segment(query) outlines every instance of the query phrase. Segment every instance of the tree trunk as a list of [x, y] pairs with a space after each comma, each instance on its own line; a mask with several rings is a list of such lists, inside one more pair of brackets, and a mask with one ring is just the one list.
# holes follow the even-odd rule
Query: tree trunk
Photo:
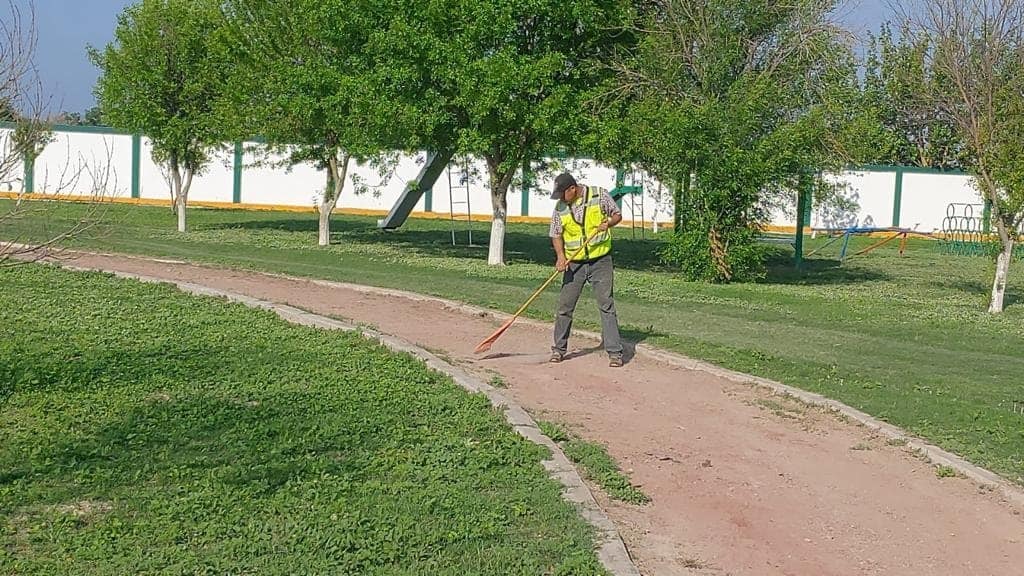
[[[996, 272], [993, 286], [989, 312], [995, 314], [1003, 313], [1005, 290], [1010, 264], [1012, 260], [1015, 241], [1012, 232], [1007, 234], [1001, 233], [1001, 250], [997, 258]], [[1001, 228], [1005, 226], [1000, 224]]]
[[177, 216], [177, 229], [179, 233], [183, 233], [187, 231], [187, 224], [186, 220], [187, 208], [187, 199], [194, 173], [191, 169], [186, 168], [183, 170], [176, 156], [172, 154], [170, 161], [170, 169], [172, 181], [172, 204]]
[[507, 169], [504, 173], [499, 172], [500, 162], [491, 158], [487, 158], [493, 215], [489, 245], [488, 264], [494, 266], [505, 266], [505, 255], [504, 246], [507, 218], [507, 192], [515, 172]]
[[186, 214], [186, 202], [184, 201], [184, 197], [180, 196], [176, 205], [177, 219], [177, 229], [179, 233], [183, 233], [187, 231]]
[[504, 244], [506, 228], [507, 212], [504, 206], [505, 202], [505, 198], [500, 198], [492, 197], [492, 202], [494, 209], [489, 245], [488, 264], [494, 266], [505, 266], [504, 251]]
[[319, 208], [318, 246], [325, 247], [330, 245], [330, 219], [332, 208], [327, 203], [321, 202]]
[[187, 231], [186, 223], [187, 205], [187, 201], [193, 179], [194, 171], [186, 167], [185, 172], [185, 180], [178, 194], [179, 201], [178, 222], [178, 231], [182, 233]]
[[337, 153], [332, 153], [328, 161], [327, 183], [324, 194], [318, 207], [319, 211], [318, 242], [319, 247], [325, 247], [331, 245], [330, 218], [339, 200], [344, 187], [350, 162], [350, 154], [342, 153], [340, 160]]

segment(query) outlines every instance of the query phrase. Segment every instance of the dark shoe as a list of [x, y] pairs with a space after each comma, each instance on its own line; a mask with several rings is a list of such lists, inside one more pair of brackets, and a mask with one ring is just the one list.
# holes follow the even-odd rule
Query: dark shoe
[[613, 368], [618, 368], [624, 366], [623, 358], [620, 356], [610, 356], [609, 366]]
[[553, 352], [550, 358], [549, 363], [561, 363], [564, 359], [564, 354], [557, 352]]

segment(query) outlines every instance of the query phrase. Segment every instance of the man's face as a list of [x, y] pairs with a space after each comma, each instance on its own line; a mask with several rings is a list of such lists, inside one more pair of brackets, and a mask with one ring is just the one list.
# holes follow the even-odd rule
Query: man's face
[[564, 191], [563, 196], [565, 202], [569, 204], [574, 203], [580, 196], [579, 191], [580, 185], [574, 185], [576, 186], [571, 186]]

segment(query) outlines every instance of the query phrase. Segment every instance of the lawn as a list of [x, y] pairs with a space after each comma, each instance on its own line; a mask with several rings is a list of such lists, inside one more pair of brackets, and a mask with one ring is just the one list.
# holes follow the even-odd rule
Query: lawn
[[[633, 240], [628, 229], [618, 231], [615, 250], [617, 303], [625, 334], [634, 341], [644, 341], [738, 370], [766, 377], [832, 397], [906, 429], [1024, 484], [1024, 418], [1014, 411], [1014, 403], [1024, 400], [1019, 376], [1024, 373], [1024, 264], [1012, 268], [1007, 313], [997, 318], [985, 313], [992, 263], [984, 258], [944, 256], [936, 243], [912, 240], [903, 259], [892, 245], [840, 265], [833, 257], [838, 249], [810, 261], [799, 274], [785, 258], [774, 262], [765, 282], [722, 286], [686, 282], [658, 263], [658, 241]], [[511, 312], [548, 276], [553, 258], [543, 225], [511, 225], [508, 240], [510, 267], [486, 267], [486, 226], [478, 223], [471, 248], [463, 231], [453, 248], [447, 221], [413, 220], [396, 233], [379, 232], [373, 218], [341, 217], [334, 221], [334, 247], [317, 249], [314, 214], [194, 210], [190, 218], [195, 230], [182, 236], [173, 231], [174, 218], [168, 209], [113, 206], [104, 225], [75, 245], [97, 249], [158, 256], [418, 291]], [[21, 220], [0, 236], [33, 238], [42, 234], [40, 219]], [[549, 290], [529, 311], [534, 317], [550, 320], [557, 291]], [[81, 214], [82, 207], [62, 205], [50, 220], [51, 227]], [[596, 308], [589, 300], [582, 304], [579, 317], [583, 326], [598, 327]]]
[[289, 325], [272, 314], [215, 299], [187, 296], [167, 287], [35, 265], [0, 270], [3, 304], [0, 308], [0, 575], [234, 574], [473, 575], [601, 574], [589, 528], [560, 496], [561, 487], [541, 467], [547, 451], [518, 437], [483, 396], [471, 395], [410, 357], [392, 353], [357, 336]]

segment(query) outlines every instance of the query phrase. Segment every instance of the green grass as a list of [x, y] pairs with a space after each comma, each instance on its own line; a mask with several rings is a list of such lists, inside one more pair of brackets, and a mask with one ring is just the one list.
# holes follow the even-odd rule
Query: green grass
[[[985, 312], [993, 264], [988, 259], [944, 256], [936, 243], [911, 241], [906, 258], [899, 257], [893, 244], [839, 266], [835, 244], [798, 274], [786, 260], [773, 262], [765, 282], [720, 286], [686, 282], [658, 264], [658, 241], [631, 240], [629, 230], [619, 230], [615, 246], [617, 306], [624, 336], [832, 397], [929, 440], [1019, 482], [1024, 482], [1024, 417], [1013, 412], [1013, 402], [1020, 400], [1020, 374], [1024, 373], [1024, 265], [1016, 264], [1011, 271], [1007, 313], [997, 318]], [[315, 215], [193, 210], [190, 217], [195, 230], [183, 236], [173, 232], [174, 218], [168, 209], [114, 206], [105, 225], [75, 244], [83, 247], [159, 256], [416, 291], [512, 312], [548, 276], [553, 259], [543, 226], [511, 225], [507, 242], [511, 265], [501, 269], [485, 266], [486, 247], [452, 247], [447, 222], [414, 220], [395, 234], [376, 231], [374, 218], [336, 218], [333, 248], [316, 249]], [[18, 221], [0, 237], [39, 238], [41, 219]], [[551, 320], [557, 291], [549, 289], [528, 312], [535, 318]], [[599, 320], [593, 301], [584, 299], [577, 314], [582, 327], [596, 328]], [[80, 206], [59, 205], [49, 221], [54, 228], [82, 213]], [[486, 226], [478, 224], [473, 238], [478, 245], [487, 242]], [[823, 243], [821, 238], [809, 242], [810, 249]], [[868, 240], [857, 239], [853, 246], [863, 247]]]
[[938, 478], [954, 478], [963, 477], [963, 475], [957, 472], [957, 470], [949, 466], [940, 465], [936, 467], [936, 474]]
[[630, 480], [620, 469], [618, 465], [602, 445], [581, 439], [571, 434], [558, 424], [542, 421], [537, 424], [543, 433], [560, 445], [567, 457], [578, 466], [585, 477], [599, 486], [610, 498], [635, 505], [650, 503], [650, 498], [637, 487], [632, 484]]
[[0, 270], [0, 544], [0, 575], [242, 574], [473, 575], [601, 574], [590, 529], [560, 497], [561, 488], [541, 467], [547, 451], [519, 437], [482, 395], [471, 395], [407, 355], [397, 355], [354, 335], [288, 325], [272, 314], [213, 299], [185, 296], [171, 288], [33, 265]]

